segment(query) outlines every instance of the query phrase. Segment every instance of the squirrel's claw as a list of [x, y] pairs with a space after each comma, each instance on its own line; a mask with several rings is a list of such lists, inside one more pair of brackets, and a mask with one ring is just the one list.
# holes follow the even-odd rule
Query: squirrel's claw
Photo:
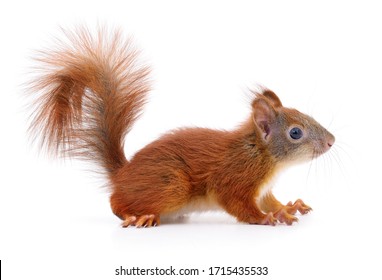
[[160, 224], [160, 217], [153, 214], [148, 214], [150, 215], [143, 215], [136, 217], [138, 216], [131, 215], [127, 215], [122, 223], [122, 227], [136, 226], [137, 228], [146, 227], [150, 227], [154, 226], [154, 227]]
[[277, 222], [277, 218], [275, 218], [272, 212], [269, 212], [263, 219], [260, 223], [262, 225], [270, 225], [275, 226]]
[[312, 208], [304, 203], [301, 199], [297, 199], [294, 203], [290, 202], [286, 205], [287, 209], [286, 209], [288, 213], [293, 215], [294, 214], [298, 211], [303, 215], [308, 213], [313, 210], [312, 209]]
[[292, 225], [294, 221], [295, 222], [298, 222], [298, 218], [293, 215], [294, 214], [289, 214], [287, 210], [284, 208], [281, 209], [274, 213], [274, 215], [279, 222], [281, 223], [285, 223], [288, 225]]

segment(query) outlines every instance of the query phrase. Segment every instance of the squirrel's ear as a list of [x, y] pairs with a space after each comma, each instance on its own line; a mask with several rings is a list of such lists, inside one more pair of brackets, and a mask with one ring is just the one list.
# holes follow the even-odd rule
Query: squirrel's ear
[[262, 95], [270, 101], [275, 108], [280, 107], [282, 107], [282, 104], [278, 96], [272, 91], [268, 89], [265, 89], [262, 93]]
[[268, 140], [268, 136], [270, 135], [271, 131], [271, 125], [274, 121], [276, 117], [276, 112], [274, 108], [267, 99], [263, 98], [257, 98], [253, 101], [252, 105], [253, 111], [253, 116], [254, 122], [257, 127], [259, 130], [264, 140]]

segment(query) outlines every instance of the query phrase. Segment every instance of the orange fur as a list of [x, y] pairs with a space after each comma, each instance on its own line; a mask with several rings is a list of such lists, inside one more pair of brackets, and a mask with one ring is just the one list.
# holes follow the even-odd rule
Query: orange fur
[[[85, 27], [73, 32], [65, 32], [69, 41], [55, 51], [43, 52], [38, 59], [44, 66], [42, 75], [34, 80], [31, 89], [39, 94], [35, 104], [36, 108], [31, 130], [42, 135], [42, 142], [49, 150], [94, 161], [101, 165], [108, 176], [111, 193], [110, 201], [113, 212], [123, 220], [123, 226], [136, 225], [137, 227], [159, 225], [161, 215], [176, 213], [197, 207], [220, 207], [244, 223], [275, 225], [277, 221], [291, 224], [298, 219], [294, 215], [297, 210], [304, 214], [312, 209], [299, 200], [294, 204], [283, 205], [275, 199], [268, 186], [280, 169], [294, 162], [309, 160], [329, 150], [334, 142], [334, 137], [313, 119], [293, 109], [285, 108], [275, 93], [266, 89], [261, 93], [255, 93], [252, 104], [252, 114], [245, 123], [232, 132], [200, 128], [184, 128], [172, 131], [138, 151], [129, 162], [123, 152], [124, 138], [141, 112], [148, 90], [148, 67], [138, 67], [136, 53], [128, 40], [124, 41], [118, 31], [108, 37], [108, 29], [101, 29], [94, 37]], [[290, 137], [292, 127], [297, 127], [302, 130], [303, 136], [297, 140]]]

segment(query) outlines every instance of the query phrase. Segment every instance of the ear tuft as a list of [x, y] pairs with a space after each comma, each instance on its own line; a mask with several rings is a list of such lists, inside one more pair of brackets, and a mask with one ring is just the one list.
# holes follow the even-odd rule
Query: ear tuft
[[264, 89], [262, 93], [262, 97], [263, 96], [269, 100], [275, 108], [282, 107], [282, 104], [278, 96], [272, 91], [268, 89]]

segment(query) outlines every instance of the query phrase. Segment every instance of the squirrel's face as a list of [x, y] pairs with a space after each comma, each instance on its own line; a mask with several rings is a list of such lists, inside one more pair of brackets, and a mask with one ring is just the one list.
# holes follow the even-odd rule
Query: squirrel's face
[[335, 137], [311, 117], [304, 114], [296, 110], [283, 107], [278, 97], [272, 92], [267, 90], [257, 97], [252, 103], [253, 111], [253, 116], [257, 132], [270, 153], [277, 161], [284, 162], [299, 162], [308, 161], [313, 159], [328, 151], [335, 142]]
[[335, 139], [333, 135], [312, 118], [293, 109], [284, 108], [280, 108], [277, 113], [274, 123], [270, 124], [271, 133], [269, 135], [268, 148], [271, 152], [278, 160], [289, 161], [307, 161], [317, 157], [329, 150], [334, 143]]

